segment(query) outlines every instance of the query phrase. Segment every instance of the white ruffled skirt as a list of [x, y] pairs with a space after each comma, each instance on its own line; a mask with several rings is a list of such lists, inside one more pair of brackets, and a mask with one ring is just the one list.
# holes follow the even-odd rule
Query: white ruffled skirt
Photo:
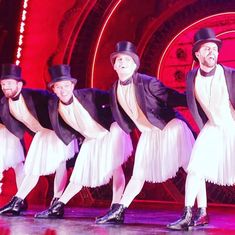
[[44, 129], [36, 133], [32, 141], [28, 152], [26, 157], [25, 166], [25, 175], [33, 175], [37, 176], [46, 175], [54, 173], [61, 163], [73, 157], [75, 153], [76, 148], [75, 141], [72, 141], [69, 145], [65, 145], [57, 136], [54, 131], [44, 128]]
[[223, 126], [225, 127], [220, 126], [220, 127], [213, 125], [207, 122], [201, 131], [199, 135], [196, 140], [195, 145], [193, 149], [191, 159], [188, 168], [188, 172], [197, 174], [201, 177], [205, 179], [206, 181], [220, 185], [233, 185], [235, 182], [235, 124], [228, 126], [230, 127]]
[[106, 134], [99, 138], [93, 139], [85, 139], [82, 145], [73, 170], [72, 174], [70, 178], [70, 182], [81, 185], [89, 187], [95, 187], [103, 185], [109, 182], [113, 174], [113, 171], [123, 164], [128, 158], [132, 153], [133, 149], [131, 140], [130, 136], [121, 129], [115, 121], [111, 126], [110, 131], [107, 131]]
[[7, 129], [4, 125], [0, 124], [0, 143], [1, 147], [0, 154], [0, 180], [2, 177], [2, 173], [3, 171], [9, 169], [7, 168], [13, 167], [13, 168], [21, 162], [25, 161], [24, 160], [24, 152], [23, 147], [20, 141], [17, 137], [7, 130]]
[[148, 182], [159, 183], [163, 182], [170, 178], [174, 177], [180, 167], [187, 168], [191, 153], [193, 145], [195, 141], [191, 131], [188, 127], [186, 123], [179, 119], [173, 119], [167, 124], [163, 130], [157, 129], [157, 128], [147, 131], [142, 132], [137, 146], [135, 157], [134, 167], [133, 172], [133, 177], [137, 179], [148, 181]]

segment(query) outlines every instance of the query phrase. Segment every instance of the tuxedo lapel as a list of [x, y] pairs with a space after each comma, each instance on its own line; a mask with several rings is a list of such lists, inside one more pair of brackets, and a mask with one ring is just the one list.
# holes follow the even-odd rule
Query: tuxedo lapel
[[202, 116], [201, 118], [198, 111], [198, 109], [195, 97], [195, 78], [197, 73], [197, 69], [193, 69], [195, 70], [190, 71], [187, 77], [187, 92], [186, 90], [187, 100], [188, 106], [191, 112], [192, 113], [197, 124], [200, 129], [202, 128], [204, 124], [202, 120]]
[[52, 124], [54, 125], [58, 123], [58, 107], [59, 99], [55, 96], [54, 96], [50, 98], [48, 102], [48, 106], [50, 119]]
[[190, 108], [195, 111], [196, 109], [195, 90], [194, 92], [194, 88], [195, 79], [197, 71], [197, 70], [192, 70], [194, 71], [190, 71], [187, 77], [187, 101], [190, 105]]
[[235, 71], [230, 68], [223, 66], [225, 77], [226, 82], [229, 96], [230, 101], [234, 109], [235, 107]]
[[21, 92], [27, 107], [30, 113], [38, 120], [37, 114], [35, 109], [34, 104], [32, 97], [32, 96], [29, 91], [27, 91], [23, 89], [22, 88], [22, 92]]
[[113, 86], [110, 92], [110, 98], [112, 114], [114, 118], [123, 130], [127, 133], [129, 133], [132, 129], [135, 126], [129, 117], [118, 103], [117, 94], [117, 89], [118, 81], [116, 81]]
[[82, 105], [90, 114], [92, 110], [91, 108], [91, 104], [92, 100], [87, 99], [86, 94], [82, 92], [80, 91], [82, 90], [75, 90], [74, 93], [75, 96], [78, 100], [81, 105]]
[[3, 123], [7, 124], [5, 123], [10, 123], [9, 116], [10, 111], [9, 108], [8, 99], [4, 96], [1, 100], [2, 112], [2, 116], [1, 118], [3, 122]]
[[137, 73], [135, 76], [134, 74], [133, 81], [135, 89], [135, 94], [137, 102], [137, 103], [142, 111], [145, 115], [147, 117], [146, 105], [145, 98], [144, 86], [141, 75]]
[[83, 89], [85, 90], [75, 90], [74, 93], [75, 97], [77, 98], [79, 102], [82, 106], [90, 115], [95, 121], [99, 123], [97, 114], [96, 101], [95, 99], [94, 101], [94, 94], [87, 89]]
[[10, 114], [8, 99], [5, 96], [1, 99], [1, 103], [2, 113], [1, 119], [3, 123], [11, 133], [14, 133], [14, 135], [21, 139], [23, 138], [25, 128], [23, 124], [21, 123], [16, 119], [12, 116]]
[[118, 105], [117, 94], [117, 87], [118, 81], [116, 81], [113, 86], [110, 92], [111, 106], [112, 112], [114, 117], [117, 117], [114, 119], [118, 118], [118, 120], [122, 120], [122, 116], [119, 109]]

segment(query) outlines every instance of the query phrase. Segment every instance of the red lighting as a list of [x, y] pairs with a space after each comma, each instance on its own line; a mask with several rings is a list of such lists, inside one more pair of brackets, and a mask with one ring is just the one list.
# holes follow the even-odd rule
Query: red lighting
[[[165, 61], [169, 61], [170, 55], [174, 53], [172, 53], [172, 48], [176, 45], [181, 43], [182, 45], [182, 41], [186, 40], [189, 38], [191, 39], [185, 43], [188, 43], [190, 48], [191, 48], [192, 40], [193, 36], [192, 32], [201, 27], [208, 27], [217, 28], [216, 33], [219, 38], [224, 35], [234, 33], [234, 30], [232, 29], [234, 20], [232, 20], [235, 16], [234, 12], [226, 12], [224, 13], [214, 14], [199, 20], [188, 26], [182, 30], [170, 41], [168, 45], [163, 52], [159, 63], [157, 73], [157, 77], [161, 77], [159, 78], [165, 77], [162, 75], [164, 68], [165, 70]], [[189, 60], [188, 58], [188, 63], [192, 66], [186, 69], [188, 70], [191, 68], [193, 68], [195, 63], [192, 60], [192, 56]], [[228, 17], [228, 22], [224, 23]], [[218, 26], [219, 22], [220, 22], [221, 26]]]
[[91, 87], [93, 87], [94, 74], [94, 70], [95, 62], [99, 46], [100, 42], [104, 32], [106, 26], [114, 12], [118, 7], [122, 0], [119, 0], [114, 6], [105, 19], [105, 21], [99, 33], [99, 34], [96, 44], [93, 58], [91, 72]]

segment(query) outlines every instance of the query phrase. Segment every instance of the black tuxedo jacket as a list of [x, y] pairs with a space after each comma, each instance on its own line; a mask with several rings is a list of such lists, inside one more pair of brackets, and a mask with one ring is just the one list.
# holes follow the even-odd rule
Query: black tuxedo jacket
[[[114, 121], [112, 115], [109, 102], [109, 93], [107, 92], [96, 89], [89, 88], [87, 89], [82, 89], [74, 90], [74, 95], [78, 100], [81, 104], [88, 112], [94, 120], [106, 129], [109, 130], [111, 125]], [[63, 142], [67, 144], [71, 142], [76, 136], [76, 135], [81, 136], [81, 134], [77, 132], [65, 123], [62, 119], [58, 112], [59, 99], [55, 94], [49, 101], [50, 118], [54, 130], [59, 137]]]
[[[186, 91], [188, 107], [191, 112], [193, 117], [199, 128], [199, 129], [203, 129], [202, 128], [207, 121], [208, 119], [202, 108], [198, 102], [196, 101], [195, 94], [195, 78], [197, 73], [198, 67], [197, 69], [191, 70], [187, 75], [187, 86]], [[234, 109], [235, 107], [235, 69], [229, 67], [223, 66], [225, 76], [229, 97], [230, 101]]]
[[[50, 95], [49, 91], [43, 90], [35, 90], [31, 89], [23, 88], [21, 92], [21, 93], [24, 98], [27, 107], [30, 112], [39, 122], [43, 127], [50, 129], [52, 129], [52, 128], [49, 116], [48, 107], [48, 102]], [[19, 121], [12, 116], [9, 109], [9, 104], [8, 100], [5, 96], [1, 98], [0, 105], [0, 117], [3, 123], [9, 131], [19, 138], [22, 139], [24, 135], [25, 131], [27, 131], [33, 134], [33, 132], [27, 128], [24, 124]]]
[[[178, 118], [183, 119], [174, 109], [174, 107], [179, 106], [187, 106], [186, 100], [186, 96], [183, 94], [178, 93], [178, 92], [163, 85], [159, 80], [154, 77], [148, 76], [144, 74], [137, 73], [133, 76], [133, 80], [137, 102], [139, 106], [151, 124], [161, 129], [163, 129], [169, 121], [170, 121], [174, 118]], [[135, 126], [131, 119], [127, 115], [119, 104], [117, 98], [117, 80], [113, 86], [110, 92], [111, 102], [111, 107], [113, 114], [114, 118], [123, 130], [128, 133], [132, 130]]]
[[[3, 124], [2, 120], [1, 119], [2, 113], [2, 109], [0, 104], [0, 123]], [[2, 91], [2, 89], [0, 89], [0, 101], [4, 95]]]

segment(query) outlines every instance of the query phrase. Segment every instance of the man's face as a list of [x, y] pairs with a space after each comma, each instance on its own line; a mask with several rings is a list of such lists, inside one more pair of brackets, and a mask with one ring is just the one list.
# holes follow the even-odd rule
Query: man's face
[[73, 94], [74, 86], [74, 85], [71, 81], [67, 81], [65, 80], [63, 81], [59, 81], [54, 84], [52, 90], [53, 88], [54, 93], [56, 94], [61, 101], [65, 103], [69, 101]]
[[202, 65], [208, 68], [213, 68], [217, 63], [218, 56], [219, 52], [218, 53], [218, 48], [217, 44], [212, 42], [210, 42], [202, 44], [200, 48], [195, 54], [199, 61], [200, 65]]
[[14, 79], [5, 79], [1, 80], [1, 87], [4, 94], [7, 98], [12, 98], [16, 96], [21, 91], [23, 84], [21, 81], [17, 81]]
[[119, 77], [120, 78], [124, 77], [125, 78], [131, 77], [135, 71], [137, 67], [137, 66], [134, 61], [132, 57], [128, 55], [124, 54], [118, 54], [115, 60], [114, 67], [114, 69], [117, 73]]

